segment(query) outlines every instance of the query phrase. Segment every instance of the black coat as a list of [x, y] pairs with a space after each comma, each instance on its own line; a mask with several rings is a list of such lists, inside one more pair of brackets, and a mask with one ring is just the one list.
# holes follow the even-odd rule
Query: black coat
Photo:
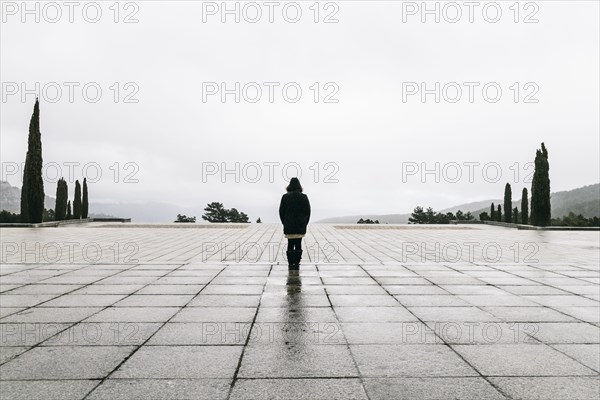
[[279, 211], [280, 219], [284, 227], [284, 234], [305, 234], [307, 225], [309, 221], [311, 210], [308, 198], [305, 194], [296, 191], [286, 193], [282, 196]]

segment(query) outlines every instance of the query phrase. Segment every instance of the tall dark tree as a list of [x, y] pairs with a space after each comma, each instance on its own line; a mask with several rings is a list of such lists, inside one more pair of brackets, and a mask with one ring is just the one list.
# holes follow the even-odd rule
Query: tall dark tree
[[494, 203], [492, 201], [490, 209], [490, 220], [492, 221], [496, 221], [496, 211]]
[[67, 220], [73, 219], [72, 211], [71, 210], [71, 201], [69, 200], [67, 204], [67, 208], [66, 217]]
[[549, 171], [548, 152], [543, 142], [540, 149], [536, 150], [535, 167], [532, 183], [531, 196], [531, 224], [538, 226], [549, 226], [551, 222], [550, 187]]
[[89, 205], [88, 200], [88, 191], [87, 182], [86, 178], [84, 178], [83, 183], [82, 205], [82, 214], [81, 216], [83, 219], [88, 218]]
[[61, 199], [62, 193], [62, 177], [57, 183], [56, 196], [55, 203], [55, 207], [54, 212], [55, 210], [55, 216], [56, 220], [60, 220], [61, 213], [61, 209], [60, 208], [62, 203]]
[[23, 182], [21, 192], [21, 221], [27, 223], [39, 223], [43, 221], [44, 205], [44, 200], [45, 196], [42, 175], [42, 169], [43, 165], [41, 136], [39, 120], [39, 101], [37, 98], [30, 122], [29, 128], [28, 147], [23, 174]]
[[496, 217], [496, 221], [498, 222], [502, 222], [502, 208], [500, 204], [497, 206]]
[[67, 210], [68, 196], [68, 185], [66, 181], [64, 179], [63, 182], [63, 193], [62, 198], [63, 196], [62, 202], [63, 200], [63, 206], [65, 210], [64, 218], [62, 219], [67, 219], [66, 210]]
[[67, 200], [68, 192], [66, 181], [62, 178], [58, 181], [56, 194], [55, 213], [55, 220], [57, 221], [64, 220], [66, 216]]
[[529, 208], [528, 193], [527, 188], [523, 188], [522, 192], [521, 207], [521, 223], [524, 224], [528, 224], [529, 222]]
[[512, 210], [512, 218], [513, 218], [512, 222], [516, 224], [520, 223], [519, 222], [518, 218], [518, 214], [519, 212], [517, 207], [514, 207]]
[[81, 190], [81, 186], [78, 180], [76, 180], [75, 184], [75, 188], [73, 204], [73, 219], [80, 219], [81, 217], [82, 205]]
[[509, 183], [508, 182], [505, 186], [504, 197], [504, 222], [510, 223], [513, 222], [512, 217], [512, 192], [511, 187]]

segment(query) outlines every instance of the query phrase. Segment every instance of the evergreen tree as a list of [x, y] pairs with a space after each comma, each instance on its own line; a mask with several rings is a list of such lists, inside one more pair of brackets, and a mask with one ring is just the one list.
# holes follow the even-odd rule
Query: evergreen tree
[[510, 223], [513, 221], [512, 218], [512, 192], [511, 187], [509, 183], [508, 182], [505, 186], [504, 197], [504, 222]]
[[73, 219], [80, 219], [81, 217], [82, 200], [81, 197], [81, 186], [78, 180], [76, 180], [75, 184], [75, 188], [73, 204]]
[[515, 207], [514, 209], [513, 207], [512, 213], [513, 223], [518, 224], [518, 214], [519, 212], [517, 207]]
[[63, 182], [63, 193], [62, 197], [63, 206], [65, 211], [64, 218], [62, 219], [67, 219], [66, 213], [68, 200], [68, 185], [66, 181], [64, 179]]
[[62, 183], [62, 177], [57, 183], [56, 195], [55, 202], [55, 207], [54, 212], [55, 210], [55, 216], [56, 220], [59, 220], [61, 212], [60, 209], [61, 200], [62, 192], [62, 186], [61, 181]]
[[490, 211], [490, 220], [492, 221], [496, 221], [496, 212], [494, 203], [492, 201]]
[[521, 223], [524, 224], [528, 224], [529, 222], [529, 210], [528, 193], [527, 188], [523, 188], [522, 192], [521, 207]]
[[497, 222], [502, 222], [502, 209], [500, 203], [497, 207], [496, 218]]
[[50, 209], [44, 209], [44, 213], [43, 220], [46, 221], [55, 221], [56, 219], [54, 210]]
[[28, 147], [23, 174], [23, 182], [21, 192], [21, 221], [27, 223], [39, 223], [43, 221], [44, 205], [44, 200], [45, 196], [42, 175], [42, 169], [43, 165], [41, 135], [39, 121], [39, 101], [37, 98], [32, 116], [30, 122], [29, 128]]
[[88, 218], [89, 205], [88, 202], [88, 192], [87, 181], [85, 177], [83, 183], [82, 205], [82, 218]]
[[73, 217], [71, 209], [71, 201], [69, 200], [67, 204], [67, 206], [66, 219], [69, 220], [73, 218]]
[[550, 187], [549, 171], [548, 152], [543, 142], [541, 145], [541, 149], [536, 150], [535, 167], [532, 183], [531, 216], [531, 221], [533, 225], [540, 226], [549, 226], [551, 222]]
[[218, 202], [213, 202], [206, 205], [208, 206], [204, 209], [205, 213], [202, 217], [206, 221], [214, 223], [222, 223], [227, 222], [228, 218], [228, 210], [224, 208], [223, 204]]
[[66, 216], [67, 194], [66, 186], [66, 182], [62, 177], [57, 184], [56, 198], [55, 207], [55, 220], [57, 221], [64, 220]]

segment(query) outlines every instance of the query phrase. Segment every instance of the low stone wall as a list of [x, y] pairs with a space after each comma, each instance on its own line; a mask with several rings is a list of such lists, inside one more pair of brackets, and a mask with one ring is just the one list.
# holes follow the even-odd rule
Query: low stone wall
[[85, 219], [77, 219], [57, 221], [51, 221], [39, 223], [0, 223], [0, 227], [5, 228], [34, 228], [51, 227], [55, 227], [67, 225], [72, 225], [88, 223], [95, 222], [131, 222], [131, 218], [87, 218]]
[[489, 225], [498, 226], [516, 229], [521, 230], [530, 230], [567, 231], [600, 231], [600, 227], [583, 227], [561, 226], [548, 226], [544, 227], [522, 224], [516, 224], [503, 222], [489, 221], [483, 221], [484, 224]]

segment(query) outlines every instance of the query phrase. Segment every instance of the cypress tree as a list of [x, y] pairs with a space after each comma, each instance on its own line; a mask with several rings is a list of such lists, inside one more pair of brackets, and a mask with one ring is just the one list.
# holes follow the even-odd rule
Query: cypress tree
[[64, 220], [66, 215], [66, 195], [64, 187], [66, 183], [62, 177], [57, 184], [56, 198], [55, 209], [55, 218], [57, 221]]
[[67, 208], [68, 198], [68, 186], [67, 182], [63, 179], [62, 190], [63, 191], [62, 198], [62, 206], [65, 211], [64, 214], [63, 220], [68, 218], [67, 217], [66, 212]]
[[55, 201], [55, 208], [54, 210], [55, 214], [55, 218], [57, 221], [60, 220], [60, 207], [62, 192], [62, 188], [61, 184], [62, 178], [57, 182], [56, 196]]
[[504, 207], [503, 207], [505, 211], [504, 218], [504, 222], [511, 223], [512, 221], [512, 194], [511, 187], [509, 183], [508, 182], [505, 186], [504, 197]]
[[518, 214], [519, 212], [517, 207], [515, 207], [514, 209], [513, 207], [512, 213], [513, 223], [518, 224]]
[[541, 145], [541, 149], [536, 150], [535, 167], [532, 183], [531, 216], [531, 221], [533, 225], [540, 226], [545, 226], [550, 225], [551, 217], [550, 192], [549, 166], [548, 157], [548, 153], [543, 142]]
[[75, 184], [75, 188], [73, 204], [73, 219], [80, 219], [81, 217], [82, 206], [81, 191], [81, 186], [78, 180], [76, 180]]
[[29, 128], [28, 147], [23, 174], [23, 182], [21, 192], [21, 221], [27, 223], [38, 223], [42, 222], [44, 209], [44, 200], [45, 196], [42, 175], [42, 166], [43, 168], [41, 135], [39, 121], [39, 101], [37, 98], [30, 122]]
[[88, 192], [87, 181], [85, 177], [83, 183], [82, 205], [82, 218], [88, 218], [88, 212], [89, 208], [88, 199]]
[[528, 193], [527, 188], [523, 188], [522, 192], [521, 207], [521, 223], [524, 224], [528, 224], [529, 222], [529, 210]]
[[497, 212], [496, 214], [497, 222], [502, 222], [502, 209], [500, 203], [497, 207]]
[[496, 221], [496, 212], [494, 203], [492, 201], [490, 211], [490, 220], [492, 221]]
[[71, 204], [70, 199], [67, 204], [67, 206], [66, 219], [69, 220], [73, 218], [71, 210]]

